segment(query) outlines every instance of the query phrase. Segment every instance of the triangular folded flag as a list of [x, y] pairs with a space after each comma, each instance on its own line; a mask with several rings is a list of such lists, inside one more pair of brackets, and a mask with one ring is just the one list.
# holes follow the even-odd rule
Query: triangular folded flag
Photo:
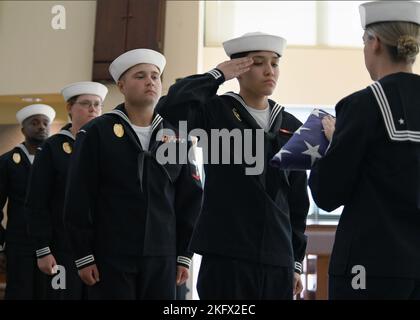
[[319, 109], [314, 109], [306, 121], [293, 135], [289, 140], [273, 158], [269, 163], [273, 166], [285, 170], [310, 170], [317, 160], [323, 157], [329, 145], [329, 142], [325, 136], [322, 124], [322, 119], [331, 114]]

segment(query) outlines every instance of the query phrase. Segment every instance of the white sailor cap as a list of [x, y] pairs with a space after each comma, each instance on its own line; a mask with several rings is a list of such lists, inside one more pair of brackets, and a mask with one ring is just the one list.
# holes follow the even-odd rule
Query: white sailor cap
[[359, 6], [359, 10], [361, 19], [362, 28], [366, 30], [366, 26], [374, 23], [383, 22], [397, 21], [406, 22], [410, 22], [415, 23], [420, 25], [420, 3], [412, 1], [377, 1], [365, 3]]
[[156, 65], [162, 73], [166, 64], [166, 60], [164, 56], [160, 53], [156, 51], [149, 49], [136, 49], [126, 52], [115, 59], [111, 64], [109, 68], [109, 71], [116, 83], [118, 81], [123, 73], [135, 65], [143, 63]]
[[223, 46], [226, 53], [230, 58], [233, 54], [252, 51], [269, 51], [277, 53], [280, 57], [282, 55], [287, 43], [285, 39], [281, 37], [260, 32], [253, 32], [251, 33], [247, 33], [240, 37], [229, 40], [224, 42]]
[[66, 101], [75, 96], [86, 94], [95, 95], [100, 97], [103, 101], [107, 95], [108, 91], [107, 87], [100, 83], [94, 82], [77, 82], [68, 85], [64, 87], [61, 91], [61, 93]]
[[16, 113], [16, 118], [19, 123], [22, 124], [24, 120], [32, 116], [37, 115], [44, 115], [48, 118], [49, 118], [50, 123], [54, 120], [56, 113], [54, 109], [48, 105], [42, 104], [35, 104], [24, 107]]

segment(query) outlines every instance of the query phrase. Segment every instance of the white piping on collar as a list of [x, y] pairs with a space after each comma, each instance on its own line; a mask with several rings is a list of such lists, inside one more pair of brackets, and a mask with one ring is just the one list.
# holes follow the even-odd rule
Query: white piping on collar
[[269, 128], [271, 129], [278, 115], [284, 108], [277, 103], [276, 103], [272, 109], [270, 115], [270, 119]]
[[379, 82], [377, 82], [369, 86], [373, 93], [376, 99], [383, 117], [385, 126], [388, 134], [391, 140], [396, 141], [405, 141], [420, 142], [420, 132], [416, 131], [404, 130], [397, 130], [394, 123], [391, 109], [389, 103], [382, 86]]
[[[113, 109], [115, 110], [113, 110], [107, 113], [115, 114], [121, 117], [122, 118], [133, 128], [133, 125], [130, 120], [125, 113], [119, 110]], [[153, 132], [157, 127], [163, 120], [163, 118], [158, 114], [156, 114], [151, 124], [151, 128]]]
[[[270, 130], [275, 121], [275, 120], [278, 115], [284, 108], [277, 103], [275, 103], [275, 104], [273, 107], [270, 111], [270, 115], [269, 126], [268, 125], [269, 130]], [[241, 97], [235, 93], [231, 92], [228, 92], [223, 95], [229, 96], [235, 99], [242, 104], [245, 108], [245, 110], [247, 106], [249, 109], [249, 107]]]
[[21, 149], [27, 158], [30, 163], [32, 164], [33, 162], [33, 157], [30, 157], [30, 155], [25, 145], [21, 143], [22, 144], [17, 145], [16, 147]]
[[68, 130], [62, 129], [64, 130], [60, 130], [57, 134], [66, 136], [74, 140], [75, 140], [75, 138], [72, 133]]

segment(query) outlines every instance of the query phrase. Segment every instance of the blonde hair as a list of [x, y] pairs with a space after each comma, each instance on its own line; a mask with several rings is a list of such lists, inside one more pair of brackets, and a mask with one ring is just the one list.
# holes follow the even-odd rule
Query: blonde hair
[[404, 62], [410, 64], [414, 63], [419, 52], [420, 36], [420, 26], [416, 24], [408, 22], [382, 22], [369, 25], [366, 29], [366, 33], [370, 36], [377, 36], [385, 46], [394, 62]]

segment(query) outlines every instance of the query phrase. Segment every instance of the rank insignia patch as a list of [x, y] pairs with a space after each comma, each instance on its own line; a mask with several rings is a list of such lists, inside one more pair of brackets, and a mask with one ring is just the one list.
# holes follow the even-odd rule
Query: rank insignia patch
[[242, 120], [239, 114], [236, 109], [237, 108], [233, 108], [232, 111], [236, 118], [241, 122], [242, 122]]

